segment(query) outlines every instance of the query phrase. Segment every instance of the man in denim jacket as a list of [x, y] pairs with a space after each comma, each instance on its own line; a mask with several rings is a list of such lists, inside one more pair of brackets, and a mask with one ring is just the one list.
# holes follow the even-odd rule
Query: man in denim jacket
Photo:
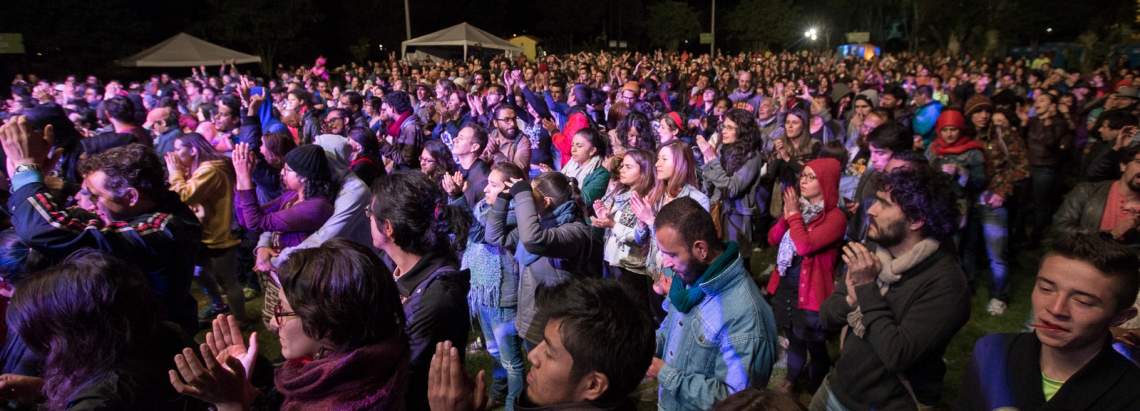
[[669, 295], [670, 304], [668, 316], [657, 333], [658, 348], [648, 374], [659, 380], [659, 408], [663, 410], [708, 410], [731, 394], [752, 386], [766, 387], [776, 357], [776, 342], [777, 334], [773, 313], [743, 265], [738, 252], [740, 246], [734, 242], [724, 243], [718, 238], [710, 214], [692, 198], [679, 198], [664, 206], [655, 218], [656, 239], [664, 257], [664, 266], [675, 273]]

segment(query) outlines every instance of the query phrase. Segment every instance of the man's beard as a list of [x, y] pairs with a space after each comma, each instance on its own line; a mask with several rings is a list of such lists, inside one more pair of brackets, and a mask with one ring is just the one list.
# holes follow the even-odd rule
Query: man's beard
[[1134, 192], [1140, 192], [1140, 178], [1140, 174], [1137, 174], [1127, 181], [1128, 188]]
[[880, 246], [887, 248], [901, 244], [905, 237], [905, 219], [901, 219], [890, 223], [885, 228], [881, 226], [872, 219], [871, 222], [877, 229], [875, 235], [868, 235], [869, 239], [873, 241]]
[[517, 127], [510, 127], [512, 128], [504, 129], [500, 128], [499, 131], [500, 135], [505, 138], [512, 141], [517, 137], [520, 131]]
[[687, 267], [684, 272], [677, 273], [681, 278], [682, 281], [687, 285], [694, 285], [707, 270], [709, 266], [693, 256], [691, 256], [691, 260], [685, 262]]

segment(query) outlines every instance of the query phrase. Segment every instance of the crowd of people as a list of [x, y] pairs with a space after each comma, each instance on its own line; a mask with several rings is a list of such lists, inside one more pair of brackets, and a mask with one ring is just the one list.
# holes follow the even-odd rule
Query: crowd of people
[[[920, 53], [864, 57], [814, 51], [698, 55], [658, 52], [582, 53], [538, 58], [476, 55], [463, 60], [389, 61], [329, 67], [325, 59], [259, 77], [224, 62], [216, 74], [201, 66], [182, 79], [163, 73], [138, 82], [67, 76], [59, 81], [19, 76], [0, 111], [6, 205], [0, 223], [0, 293], [7, 301], [7, 334], [0, 355], [0, 396], [14, 409], [423, 410], [633, 410], [643, 384], [655, 379], [661, 410], [926, 410], [941, 404], [950, 341], [970, 319], [973, 289], [987, 287], [989, 316], [1029, 315], [1025, 333], [989, 335], [977, 341], [954, 410], [1022, 409], [1127, 410], [1140, 408], [1140, 320], [1136, 319], [1140, 277], [1140, 75], [1123, 60], [1086, 73], [1052, 67], [1050, 57], [993, 59]], [[1012, 295], [1010, 274], [1016, 253], [1045, 250], [1030, 295]], [[491, 354], [491, 376], [467, 374], [465, 358], [471, 349]], [[276, 334], [282, 347], [276, 360], [261, 353], [255, 330]], [[1031, 300], [1031, 313], [1006, 312], [1011, 299]], [[787, 358], [784, 379], [770, 382], [779, 358]], [[841, 354], [833, 361], [827, 345], [838, 340]], [[246, 309], [260, 294], [263, 306]]]

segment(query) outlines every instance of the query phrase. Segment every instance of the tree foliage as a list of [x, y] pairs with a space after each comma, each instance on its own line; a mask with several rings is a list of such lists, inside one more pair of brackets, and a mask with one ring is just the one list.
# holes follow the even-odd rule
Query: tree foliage
[[769, 43], [787, 43], [795, 37], [799, 27], [803, 22], [799, 21], [800, 8], [787, 0], [743, 0], [725, 17], [727, 36], [736, 46], [744, 50], [766, 50]]
[[311, 44], [304, 34], [317, 29], [322, 17], [315, 9], [311, 0], [244, 0], [240, 1], [218, 0], [208, 0], [207, 3], [212, 9], [209, 19], [199, 27], [204, 38], [225, 44], [246, 46], [262, 58], [261, 69], [263, 73], [272, 73], [274, 57], [281, 51], [282, 47], [296, 47]]
[[652, 47], [663, 48], [669, 50], [676, 50], [684, 40], [697, 37], [701, 27], [695, 10], [683, 2], [668, 0], [648, 6], [648, 15], [646, 32]]

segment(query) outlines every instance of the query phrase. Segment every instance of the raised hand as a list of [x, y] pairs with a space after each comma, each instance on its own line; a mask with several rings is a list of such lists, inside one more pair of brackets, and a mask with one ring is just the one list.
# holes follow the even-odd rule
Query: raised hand
[[707, 140], [704, 136], [698, 134], [696, 137], [696, 141], [699, 148], [706, 162], [706, 163], [711, 161], [717, 158], [717, 151]]
[[171, 177], [177, 173], [181, 173], [180, 161], [176, 154], [172, 151], [165, 154], [165, 161], [168, 173]]
[[591, 222], [595, 227], [604, 228], [611, 228], [615, 227], [616, 223], [611, 217], [609, 208], [600, 200], [595, 200], [592, 206], [595, 212], [596, 217], [590, 217]]
[[436, 343], [436, 350], [431, 360], [429, 371], [428, 392], [429, 407], [433, 411], [481, 411], [487, 407], [488, 399], [486, 394], [485, 371], [481, 370], [474, 379], [467, 375], [464, 365], [460, 360], [457, 350], [450, 341]]
[[801, 203], [801, 199], [796, 193], [794, 188], [790, 187], [784, 189], [782, 194], [783, 198], [783, 218], [788, 219], [797, 214], [800, 213]]
[[11, 120], [0, 128], [0, 144], [8, 158], [9, 178], [13, 175], [15, 167], [25, 164], [36, 164], [46, 171], [49, 167], [45, 164], [49, 156], [54, 140], [54, 128], [49, 124], [42, 132], [34, 129], [31, 123], [27, 120], [27, 116], [20, 115]]
[[237, 182], [235, 187], [239, 190], [247, 190], [253, 188], [251, 177], [251, 171], [257, 161], [256, 157], [252, 154], [247, 143], [238, 143], [234, 148], [232, 155], [232, 160]]
[[226, 357], [233, 357], [240, 361], [247, 372], [252, 373], [259, 347], [255, 332], [251, 334], [248, 349], [245, 343], [236, 317], [229, 315], [219, 315], [212, 323], [213, 331], [206, 334], [206, 344], [210, 347], [218, 362], [224, 362]]
[[636, 192], [632, 193], [630, 201], [632, 210], [637, 218], [641, 226], [646, 226], [653, 225], [655, 221], [655, 212], [652, 206]]

